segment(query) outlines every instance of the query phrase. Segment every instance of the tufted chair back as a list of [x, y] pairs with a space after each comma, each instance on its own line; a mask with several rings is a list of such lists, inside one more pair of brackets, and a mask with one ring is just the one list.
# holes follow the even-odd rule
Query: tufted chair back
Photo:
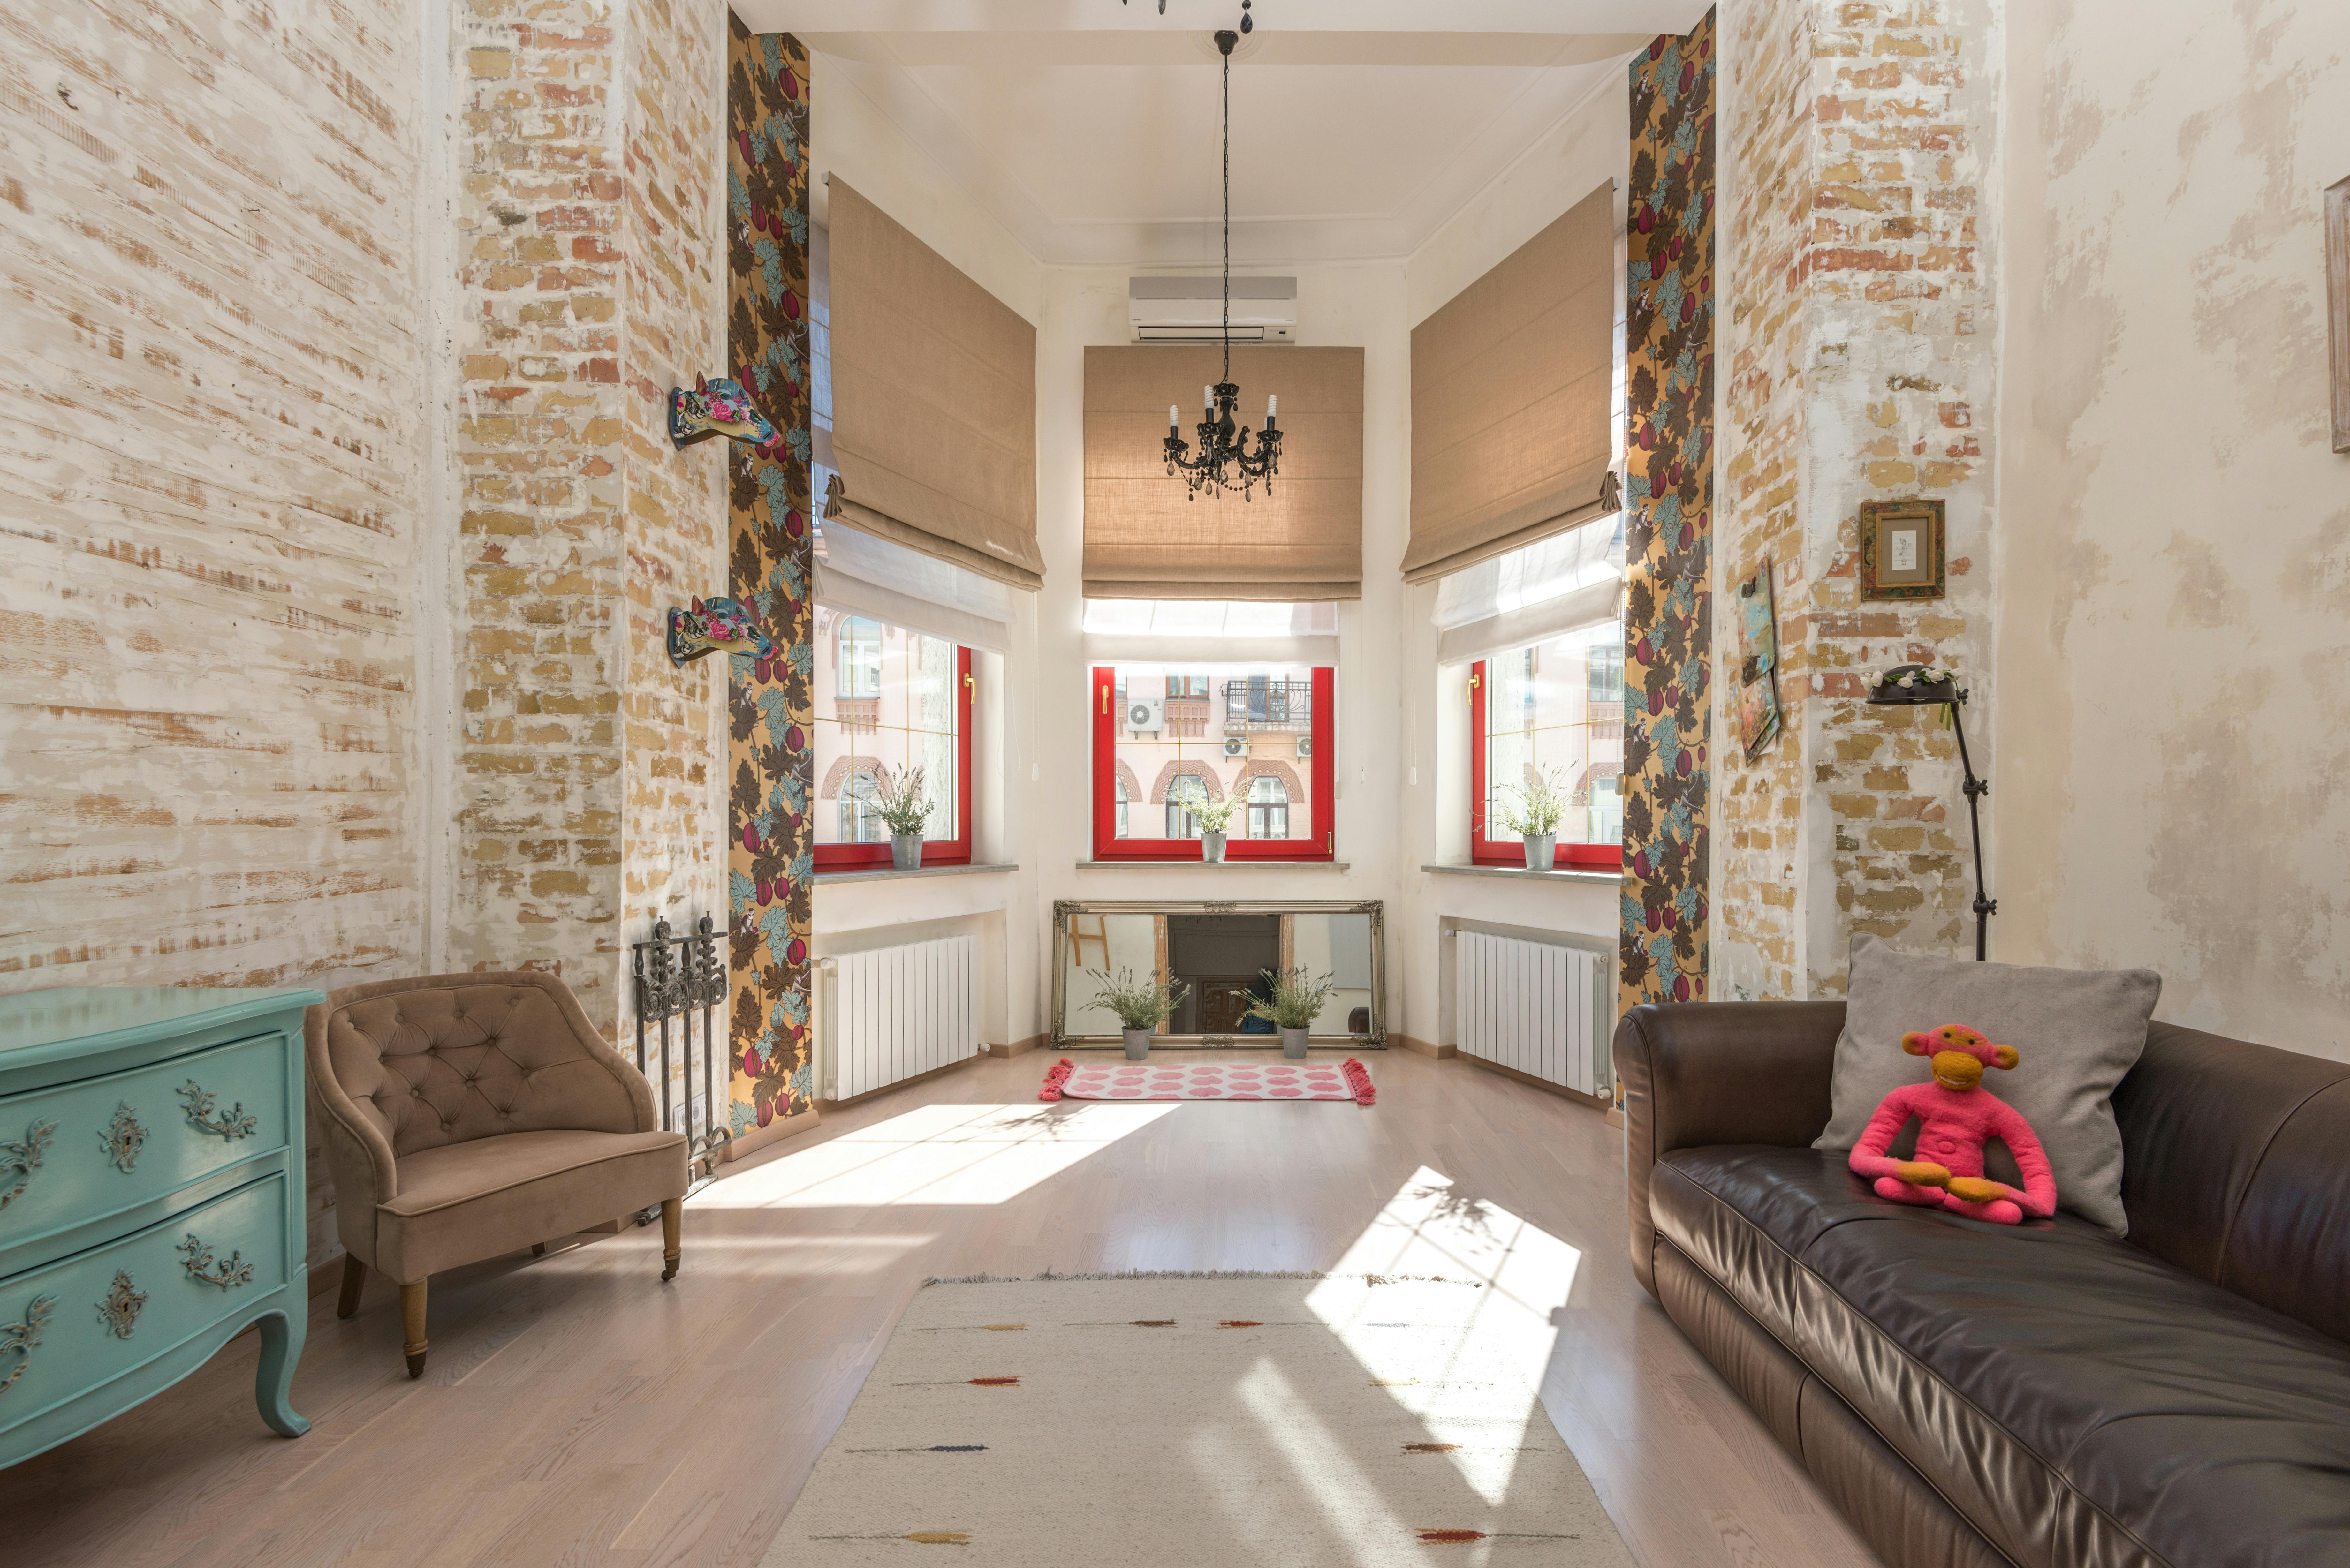
[[308, 1012], [307, 1044], [312, 1092], [336, 1184], [349, 1197], [382, 1201], [397, 1195], [397, 1159], [453, 1143], [517, 1132], [573, 1130], [633, 1133], [659, 1128], [650, 1085], [640, 1073], [601, 1039], [559, 978], [535, 971], [434, 976], [375, 983], [340, 990]]

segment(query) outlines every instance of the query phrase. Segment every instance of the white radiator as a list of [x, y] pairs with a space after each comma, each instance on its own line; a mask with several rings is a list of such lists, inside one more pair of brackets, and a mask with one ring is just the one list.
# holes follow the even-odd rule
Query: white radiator
[[822, 1098], [847, 1100], [964, 1060], [980, 1052], [974, 937], [960, 936], [844, 955], [824, 962], [833, 971], [826, 1057], [819, 1076]]
[[1600, 955], [1591, 950], [1464, 929], [1456, 933], [1456, 1045], [1460, 1052], [1589, 1096], [1600, 1094], [1598, 1035], [1603, 969]]

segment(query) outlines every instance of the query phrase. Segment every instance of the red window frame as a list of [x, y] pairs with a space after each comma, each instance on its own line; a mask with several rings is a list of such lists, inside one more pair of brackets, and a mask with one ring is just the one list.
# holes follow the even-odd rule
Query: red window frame
[[[1093, 857], [1097, 861], [1198, 862], [1203, 855], [1200, 839], [1116, 837], [1117, 678], [1115, 666], [1094, 667], [1089, 695], [1093, 734]], [[1226, 860], [1281, 863], [1326, 863], [1335, 861], [1335, 753], [1331, 748], [1335, 731], [1335, 668], [1316, 667], [1312, 670], [1312, 737], [1315, 763], [1310, 793], [1314, 821], [1325, 829], [1318, 847], [1295, 840], [1252, 840], [1240, 836], [1226, 837]], [[1135, 810], [1158, 807], [1159, 802], [1129, 802], [1129, 822]]]
[[[925, 838], [921, 863], [924, 867], [966, 865], [972, 860], [972, 736], [976, 686], [971, 649], [957, 646], [956, 685], [962, 695], [956, 736], [957, 778], [956, 820], [960, 835], [954, 839]], [[876, 843], [815, 845], [814, 862], [816, 872], [861, 870], [889, 867], [892, 863], [891, 846], [886, 841]]]
[[[1488, 838], [1488, 727], [1487, 697], [1491, 688], [1486, 660], [1473, 663], [1469, 676], [1471, 746], [1470, 816], [1471, 860], [1474, 865], [1523, 867], [1525, 862], [1523, 840]], [[1562, 841], [1555, 846], [1554, 865], [1595, 869], [1620, 869], [1623, 862], [1621, 842], [1607, 845]]]

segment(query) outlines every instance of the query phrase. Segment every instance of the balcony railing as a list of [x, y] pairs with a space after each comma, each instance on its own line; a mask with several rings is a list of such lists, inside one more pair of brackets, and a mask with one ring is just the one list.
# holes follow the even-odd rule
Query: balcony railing
[[1225, 726], [1228, 732], [1273, 731], [1310, 732], [1313, 722], [1313, 682], [1309, 680], [1271, 680], [1245, 681], [1234, 680], [1225, 686]]

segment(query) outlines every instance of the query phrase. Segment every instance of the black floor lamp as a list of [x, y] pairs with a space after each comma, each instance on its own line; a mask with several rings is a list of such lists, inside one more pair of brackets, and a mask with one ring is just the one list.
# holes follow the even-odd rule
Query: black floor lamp
[[1960, 753], [1972, 839], [1976, 890], [1971, 907], [1976, 918], [1976, 960], [1987, 961], [1987, 921], [1999, 907], [1985, 892], [1981, 842], [1979, 802], [1991, 786], [1972, 771], [1960, 713], [1970, 693], [1957, 687], [1953, 674], [1931, 671], [1924, 665], [1904, 664], [1885, 671], [1869, 693], [1868, 701], [1875, 706], [1946, 706]]

